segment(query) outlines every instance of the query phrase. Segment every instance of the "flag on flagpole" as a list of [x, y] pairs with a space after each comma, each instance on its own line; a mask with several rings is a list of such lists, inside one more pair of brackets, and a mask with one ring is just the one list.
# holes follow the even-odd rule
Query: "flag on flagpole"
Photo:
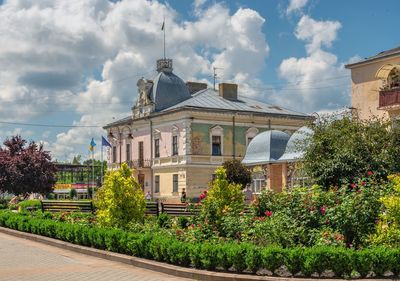
[[161, 30], [163, 31], [165, 27], [165, 19], [162, 24]]
[[109, 140], [105, 139], [102, 135], [102, 146], [112, 147], [112, 145], [107, 141]]
[[94, 146], [95, 148], [96, 144], [94, 140], [94, 138], [92, 138], [92, 139], [89, 146], [89, 150], [93, 152], [94, 150]]

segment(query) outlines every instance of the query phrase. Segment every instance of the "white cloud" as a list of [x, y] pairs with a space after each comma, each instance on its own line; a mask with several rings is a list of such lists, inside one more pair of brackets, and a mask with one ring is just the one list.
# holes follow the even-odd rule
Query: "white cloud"
[[330, 47], [332, 43], [337, 37], [337, 31], [341, 28], [341, 24], [336, 21], [317, 21], [307, 16], [303, 16], [300, 20], [296, 28], [295, 35], [297, 38], [306, 42], [307, 56], [299, 58], [291, 57], [283, 60], [279, 67], [278, 74], [287, 84], [271, 96], [270, 99], [279, 104], [285, 104], [289, 107], [294, 107], [303, 112], [310, 112], [324, 110], [328, 111], [346, 106], [349, 102], [350, 81], [348, 75], [348, 71], [344, 69], [343, 63], [338, 62], [337, 56], [332, 53], [323, 50], [323, 47]]
[[288, 15], [294, 12], [298, 12], [300, 11], [307, 5], [308, 1], [309, 0], [290, 0], [289, 3], [289, 4], [286, 10], [286, 14]]
[[[163, 34], [160, 30], [164, 14], [166, 19], [166, 40], [167, 56], [174, 59], [174, 71], [185, 80], [212, 76], [212, 66], [223, 67], [222, 74], [226, 81], [243, 77], [256, 77], [264, 66], [269, 50], [262, 28], [265, 21], [255, 10], [240, 8], [232, 13], [226, 6], [219, 4], [204, 5], [206, 1], [195, 1], [194, 6], [196, 11], [194, 20], [181, 22], [180, 17], [170, 6], [154, 1], [143, 0], [110, 2], [106, 0], [73, 1], [61, 0], [33, 2], [26, 0], [4, 2], [0, 7], [0, 42], [0, 120], [13, 122], [31, 120], [38, 117], [48, 116], [50, 112], [58, 112], [64, 121], [51, 121], [69, 125], [73, 119], [75, 125], [83, 126], [99, 124], [103, 125], [115, 118], [128, 115], [137, 94], [136, 82], [142, 75], [150, 79], [154, 73], [156, 59], [163, 55]], [[104, 133], [102, 129], [76, 127], [54, 136], [49, 133], [37, 133], [35, 137], [43, 139], [46, 146], [50, 147], [55, 158], [71, 158], [76, 154], [84, 152], [92, 136], [99, 136]]]
[[300, 19], [295, 32], [295, 36], [299, 39], [308, 42], [306, 48], [308, 53], [312, 53], [319, 50], [323, 46], [330, 47], [332, 43], [337, 37], [337, 32], [341, 27], [341, 23], [337, 21], [317, 21], [306, 15]]

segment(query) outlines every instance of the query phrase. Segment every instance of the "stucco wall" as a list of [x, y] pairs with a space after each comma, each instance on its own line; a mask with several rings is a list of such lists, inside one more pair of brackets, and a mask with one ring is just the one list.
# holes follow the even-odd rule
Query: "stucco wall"
[[381, 117], [386, 118], [389, 116], [387, 112], [383, 110], [378, 110], [379, 102], [379, 90], [382, 84], [380, 80], [375, 78], [375, 76], [380, 67], [386, 64], [391, 63], [400, 63], [400, 58], [392, 58], [371, 63], [364, 65], [359, 66], [352, 69], [351, 68], [352, 89], [352, 107], [356, 108], [359, 119], [369, 119], [373, 116]]

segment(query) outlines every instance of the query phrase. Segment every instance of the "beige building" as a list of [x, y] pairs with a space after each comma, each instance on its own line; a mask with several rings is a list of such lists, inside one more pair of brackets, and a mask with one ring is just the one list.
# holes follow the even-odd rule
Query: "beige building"
[[373, 116], [388, 118], [393, 120], [400, 117], [400, 47], [383, 52], [356, 63], [346, 65], [346, 68], [351, 70], [352, 88], [352, 104], [353, 112], [361, 119], [369, 119]]
[[205, 83], [185, 82], [172, 72], [172, 59], [161, 59], [157, 64], [158, 75], [152, 80], [141, 78], [138, 82], [138, 95], [130, 116], [104, 126], [108, 133], [108, 139], [112, 145], [108, 168], [116, 169], [125, 161], [133, 169], [144, 191], [149, 191], [154, 198], [177, 201], [184, 187], [188, 197], [198, 197], [212, 179], [215, 169], [227, 160], [235, 159], [242, 160], [249, 142], [259, 133], [273, 129], [291, 134], [310, 120], [310, 116], [280, 107], [243, 97], [238, 94], [238, 84], [219, 83], [218, 89], [209, 89]]

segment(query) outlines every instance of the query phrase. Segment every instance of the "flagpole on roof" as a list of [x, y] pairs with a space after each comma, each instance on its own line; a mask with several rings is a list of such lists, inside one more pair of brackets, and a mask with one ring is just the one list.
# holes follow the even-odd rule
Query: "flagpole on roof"
[[164, 17], [162, 27], [164, 38], [163, 47], [164, 45], [164, 59], [166, 59], [166, 49], [165, 45], [166, 47], [165, 42], [165, 15]]

